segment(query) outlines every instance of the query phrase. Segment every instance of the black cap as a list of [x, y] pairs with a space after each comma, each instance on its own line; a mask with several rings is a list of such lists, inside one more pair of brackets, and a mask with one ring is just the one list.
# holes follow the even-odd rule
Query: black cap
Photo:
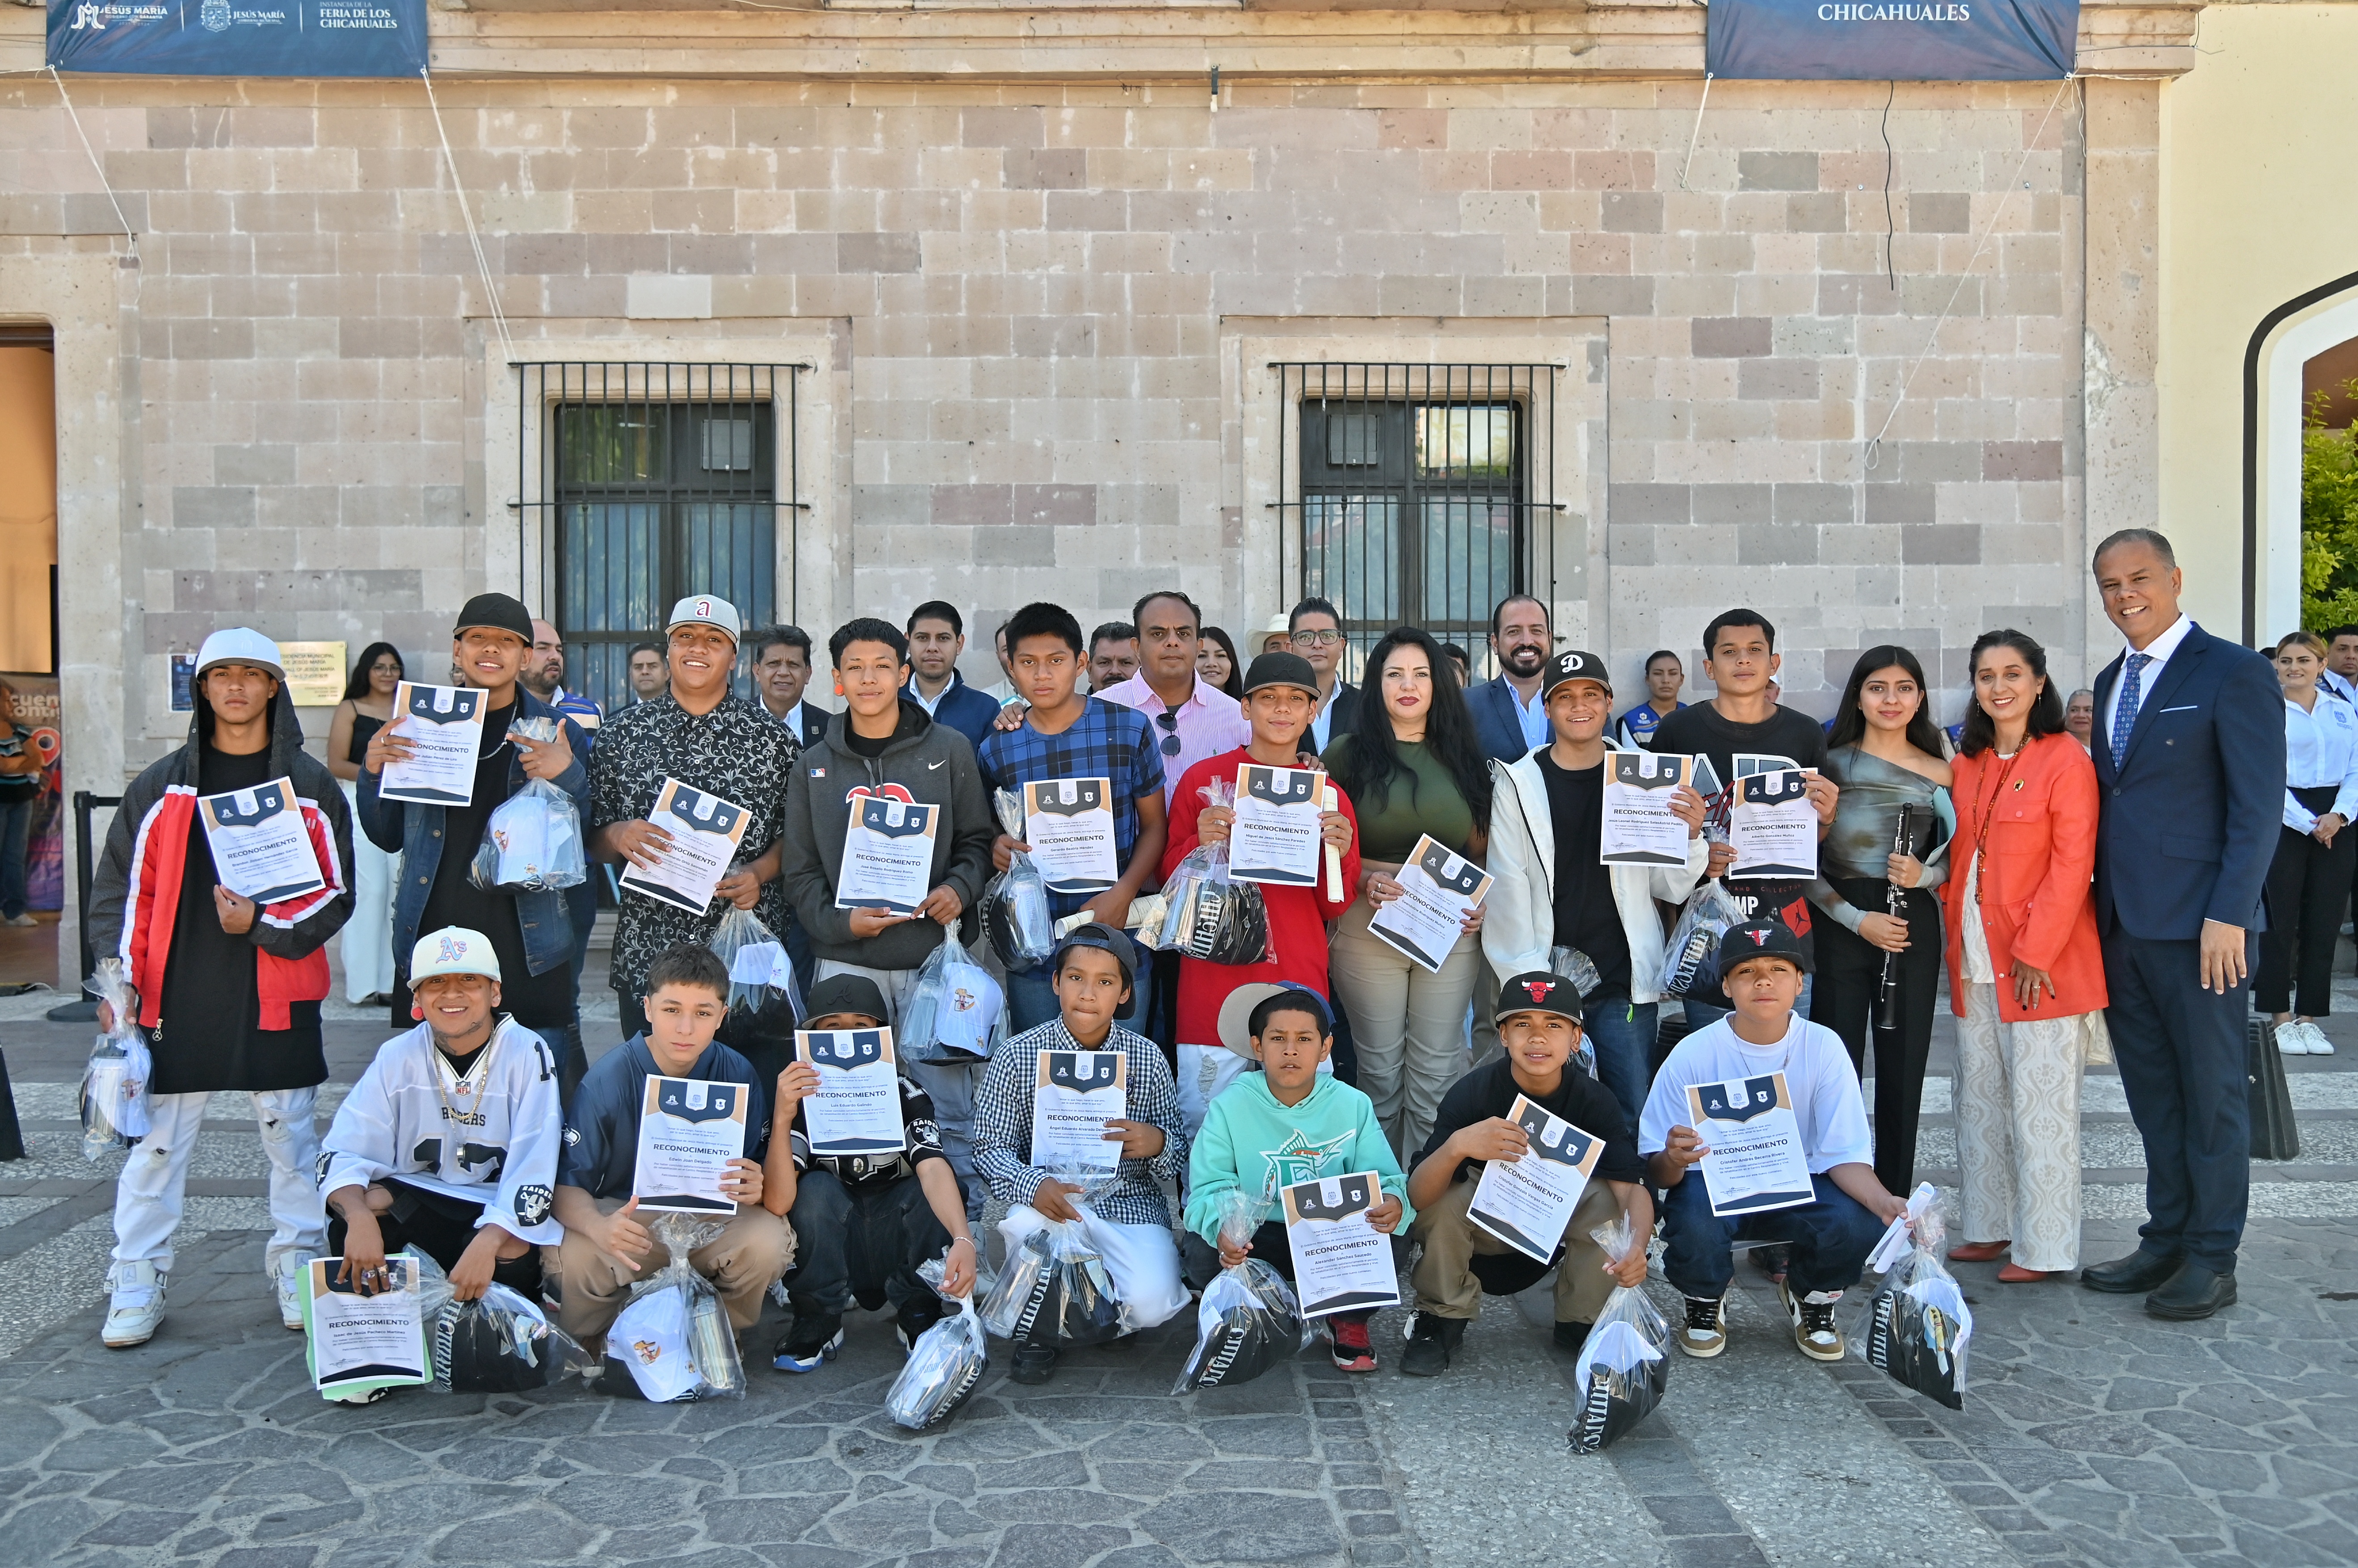
[[1502, 984], [1494, 1013], [1494, 1024], [1520, 1012], [1545, 1012], [1565, 1017], [1578, 1023], [1583, 1016], [1579, 989], [1569, 980], [1547, 971], [1531, 971], [1517, 975]]
[[515, 633], [528, 647], [535, 642], [531, 615], [520, 600], [503, 593], [488, 592], [474, 596], [464, 606], [453, 625], [454, 639], [471, 628], [497, 629]]
[[1780, 957], [1793, 964], [1803, 975], [1812, 972], [1813, 965], [1798, 937], [1779, 923], [1763, 920], [1745, 923], [1729, 928], [1721, 935], [1717, 975], [1723, 982], [1737, 965], [1748, 959], [1761, 957]]
[[1125, 933], [1101, 922], [1090, 922], [1078, 926], [1058, 940], [1052, 962], [1052, 972], [1061, 968], [1065, 953], [1074, 947], [1093, 948], [1109, 953], [1120, 965], [1126, 984], [1134, 982], [1136, 968], [1136, 952], [1133, 945]]
[[1315, 673], [1306, 659], [1297, 654], [1281, 650], [1263, 654], [1254, 658], [1248, 668], [1244, 687], [1247, 696], [1265, 687], [1294, 687], [1307, 692], [1314, 700], [1320, 693]]
[[854, 974], [838, 974], [818, 980], [806, 997], [806, 1020], [838, 1014], [849, 1014], [872, 1018], [882, 1022], [890, 1017], [882, 990], [871, 978]]
[[1612, 684], [1607, 667], [1603, 660], [1594, 654], [1579, 650], [1567, 650], [1552, 656], [1546, 664], [1542, 697], [1550, 696], [1562, 685], [1577, 680], [1594, 681], [1602, 687], [1608, 697], [1612, 695]]

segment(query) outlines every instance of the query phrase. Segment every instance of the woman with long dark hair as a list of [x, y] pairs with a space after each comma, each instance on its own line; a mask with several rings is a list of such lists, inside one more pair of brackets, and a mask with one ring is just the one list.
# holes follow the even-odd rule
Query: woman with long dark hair
[[1430, 1132], [1443, 1096], [1467, 1066], [1466, 1011], [1483, 968], [1477, 939], [1482, 913], [1477, 907], [1437, 972], [1428, 970], [1368, 931], [1375, 910], [1402, 894], [1397, 875], [1422, 836], [1478, 864], [1487, 851], [1493, 780], [1471, 716], [1441, 644], [1422, 629], [1401, 626], [1386, 634], [1368, 654], [1355, 731], [1332, 741], [1322, 760], [1357, 810], [1362, 857], [1359, 891], [1334, 931], [1329, 979], [1348, 1017], [1357, 1054], [1358, 1084], [1403, 1160], [1413, 1158]]
[[[1937, 888], [1948, 868], [1934, 850], [1947, 842], [1955, 816], [1947, 795], [1952, 777], [1920, 665], [1909, 649], [1887, 643], [1864, 651], [1852, 670], [1830, 734], [1825, 772], [1840, 789], [1834, 819], [1820, 848], [1821, 875], [1809, 895], [1833, 924], [1820, 928], [1811, 1018], [1841, 1036], [1855, 1070], [1864, 1076], [1870, 1039], [1874, 1048], [1875, 1172], [1887, 1191], [1905, 1195], [1913, 1188], [1918, 1124], [1943, 948]], [[1892, 973], [1893, 996], [1882, 997], [1887, 965]], [[1909, 822], [1904, 843], [1898, 833], [1904, 807]]]
[[1215, 626], [1202, 628], [1197, 654], [1197, 671], [1206, 682], [1238, 702], [1242, 701], [1245, 695], [1243, 681], [1244, 665], [1239, 659], [1234, 642], [1224, 629]]
[[1986, 632], [1972, 650], [1974, 697], [1952, 765], [1957, 826], [1946, 896], [1946, 953], [1953, 1010], [1960, 1017], [1955, 1107], [1962, 1194], [1962, 1242], [1949, 1255], [1959, 1261], [1986, 1261], [2012, 1249], [2000, 1282], [2038, 1281], [2078, 1266], [2081, 1228], [2080, 1095], [2083, 1064], [2110, 1057], [2102, 1021], [2108, 996], [2091, 892], [2098, 816], [2098, 788], [2092, 757], [2066, 730], [2064, 706], [2049, 681], [2045, 650], [2023, 632]]
[[[396, 885], [399, 857], [378, 849], [363, 833], [353, 833], [355, 906], [352, 915], [339, 935], [348, 1000], [359, 1006], [386, 1006], [395, 979], [392, 949], [392, 892]], [[400, 653], [389, 643], [376, 641], [363, 649], [354, 663], [343, 697], [332, 714], [326, 748], [327, 763], [356, 813], [357, 781], [370, 739], [391, 719], [396, 687], [406, 675]]]
[[2342, 911], [2352, 880], [2354, 836], [2348, 826], [2358, 807], [2358, 717], [2348, 703], [2319, 687], [2325, 667], [2326, 644], [2314, 634], [2299, 630], [2281, 638], [2273, 654], [2284, 699], [2288, 768], [2279, 840], [2267, 876], [2269, 924], [2263, 935], [2252, 994], [2256, 1007], [2273, 1017], [2277, 1048], [2284, 1054], [2333, 1054], [2334, 1048], [2313, 1021], [2331, 1013], [2331, 967]]

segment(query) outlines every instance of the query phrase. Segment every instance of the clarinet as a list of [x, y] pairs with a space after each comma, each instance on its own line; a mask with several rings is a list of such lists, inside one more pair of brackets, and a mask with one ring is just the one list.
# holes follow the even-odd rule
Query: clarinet
[[[1887, 950], [1883, 961], [1875, 1011], [1874, 1028], [1879, 1032], [1893, 1033], [1899, 1029], [1898, 1002], [1898, 953]], [[1899, 806], [1891, 852], [1895, 855], [1909, 853], [1911, 848], [1912, 817], [1917, 806], [1910, 804]], [[1895, 881], [1887, 881], [1887, 913], [1894, 918], [1905, 920], [1905, 891]]]

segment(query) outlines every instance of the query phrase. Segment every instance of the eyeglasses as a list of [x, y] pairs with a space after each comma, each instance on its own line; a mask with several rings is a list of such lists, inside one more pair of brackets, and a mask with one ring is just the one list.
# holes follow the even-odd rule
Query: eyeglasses
[[1343, 641], [1343, 633], [1335, 630], [1298, 631], [1291, 634], [1290, 640], [1293, 645], [1301, 647], [1317, 647], [1322, 648], [1333, 646]]
[[1182, 742], [1175, 733], [1177, 719], [1175, 710], [1168, 710], [1156, 717], [1155, 722], [1166, 732], [1160, 743], [1161, 752], [1165, 756], [1177, 756], [1182, 749]]

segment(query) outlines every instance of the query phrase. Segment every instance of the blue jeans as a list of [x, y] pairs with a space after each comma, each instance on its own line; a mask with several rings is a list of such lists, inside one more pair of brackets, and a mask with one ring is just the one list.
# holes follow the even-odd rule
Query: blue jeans
[[28, 837], [37, 794], [19, 799], [0, 800], [0, 918], [13, 919], [26, 913]]
[[[1011, 1036], [1041, 1025], [1059, 1016], [1060, 1008], [1054, 992], [1052, 973], [1046, 965], [1026, 970], [1011, 970], [1008, 975], [1007, 997]], [[1142, 964], [1133, 980], [1130, 1003], [1117, 1018], [1123, 1027], [1142, 1033], [1154, 987], [1152, 963]]]
[[919, 1332], [941, 1315], [938, 1297], [915, 1275], [916, 1267], [948, 1246], [947, 1231], [931, 1207], [919, 1178], [913, 1174], [882, 1186], [849, 1189], [831, 1172], [817, 1168], [802, 1173], [787, 1217], [797, 1238], [799, 1266], [787, 1291], [797, 1315], [842, 1315], [859, 1295], [880, 1292]]
[[1732, 1248], [1736, 1240], [1790, 1243], [1787, 1283], [1796, 1296], [1817, 1291], [1839, 1291], [1859, 1281], [1865, 1261], [1887, 1227], [1824, 1174], [1813, 1175], [1813, 1203], [1746, 1217], [1714, 1217], [1700, 1167], [1691, 1167], [1682, 1181], [1666, 1190], [1660, 1208], [1665, 1224], [1664, 1274], [1684, 1296], [1714, 1299], [1726, 1292], [1734, 1272]]
[[1631, 1129], [1637, 1128], [1650, 1087], [1651, 1051], [1658, 1034], [1659, 1004], [1636, 1004], [1625, 994], [1587, 998], [1583, 1006], [1585, 1037], [1595, 1049], [1597, 1079], [1615, 1095]]

